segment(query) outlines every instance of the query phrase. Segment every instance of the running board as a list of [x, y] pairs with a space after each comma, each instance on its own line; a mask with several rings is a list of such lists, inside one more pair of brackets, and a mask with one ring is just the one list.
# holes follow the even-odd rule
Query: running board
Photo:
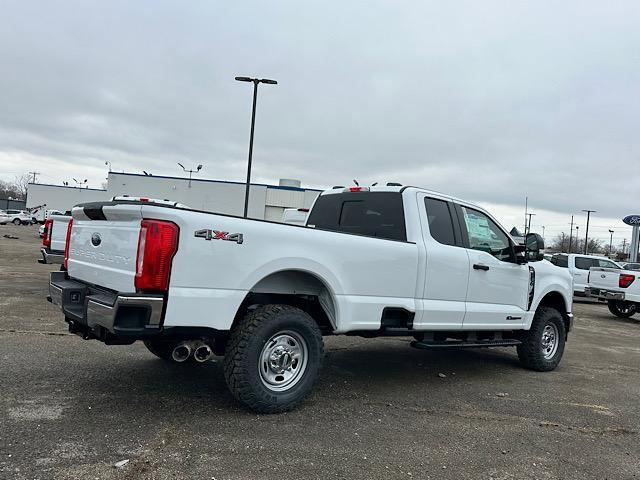
[[420, 349], [454, 348], [471, 348], [494, 347], [499, 347], [516, 346], [522, 343], [520, 340], [512, 339], [501, 339], [499, 340], [485, 340], [463, 341], [415, 341], [411, 343], [412, 347]]

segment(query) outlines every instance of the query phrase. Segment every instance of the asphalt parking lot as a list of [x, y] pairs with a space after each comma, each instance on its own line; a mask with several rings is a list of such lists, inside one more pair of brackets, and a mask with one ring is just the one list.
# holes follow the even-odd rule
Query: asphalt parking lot
[[[298, 410], [282, 415], [255, 415], [236, 403], [226, 389], [219, 360], [200, 365], [170, 365], [154, 357], [141, 344], [109, 347], [68, 334], [59, 310], [45, 301], [49, 273], [59, 267], [37, 264], [39, 239], [36, 226], [0, 226], [0, 479], [236, 479], [417, 478], [448, 479], [640, 479], [640, 318], [624, 320], [613, 317], [605, 306], [582, 300], [573, 305], [577, 323], [559, 369], [548, 374], [522, 370], [512, 349], [427, 352], [410, 348], [406, 338], [368, 340], [349, 337], [326, 338], [327, 355], [322, 376], [311, 397]], [[113, 466], [121, 460], [130, 460], [122, 468]]]

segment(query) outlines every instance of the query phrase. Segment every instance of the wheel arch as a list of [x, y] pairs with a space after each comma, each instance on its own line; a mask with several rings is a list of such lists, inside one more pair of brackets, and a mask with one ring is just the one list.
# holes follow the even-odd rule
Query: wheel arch
[[549, 291], [541, 299], [536, 308], [536, 312], [542, 307], [554, 308], [562, 315], [565, 326], [565, 331], [568, 335], [571, 326], [571, 322], [568, 313], [570, 310], [565, 298], [559, 291]]
[[262, 278], [252, 286], [237, 310], [233, 323], [234, 325], [246, 314], [247, 310], [258, 305], [276, 303], [292, 305], [308, 313], [317, 322], [324, 334], [337, 329], [338, 307], [334, 292], [327, 281], [316, 273], [302, 269], [292, 269], [288, 268], [272, 272]]

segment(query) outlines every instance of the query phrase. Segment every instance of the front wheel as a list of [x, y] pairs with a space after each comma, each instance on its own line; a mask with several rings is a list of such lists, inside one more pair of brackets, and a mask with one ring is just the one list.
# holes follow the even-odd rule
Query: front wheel
[[22, 224], [21, 220], [19, 218], [15, 218], [12, 222], [12, 223], [17, 226]]
[[632, 316], [636, 313], [637, 309], [637, 304], [632, 302], [624, 301], [608, 300], [608, 308], [611, 313], [616, 316], [620, 318], [628, 318]]
[[324, 352], [324, 348], [321, 331], [316, 323], [306, 312], [288, 305], [264, 305], [248, 313], [230, 332], [224, 360], [224, 373], [227, 384], [233, 396], [253, 410], [264, 413], [275, 413], [291, 410], [305, 399], [318, 376]]
[[547, 307], [540, 307], [536, 313], [530, 330], [524, 333], [522, 340], [522, 344], [517, 347], [518, 356], [521, 364], [527, 368], [538, 371], [550, 371], [555, 369], [561, 360], [564, 350], [566, 338], [566, 331], [563, 317], [559, 311], [553, 308]]

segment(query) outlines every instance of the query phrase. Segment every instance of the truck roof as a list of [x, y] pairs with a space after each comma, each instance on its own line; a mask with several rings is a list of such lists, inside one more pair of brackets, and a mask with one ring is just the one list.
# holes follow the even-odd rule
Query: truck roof
[[351, 185], [353, 186], [336, 187], [323, 191], [321, 195], [339, 194], [357, 190], [351, 190], [359, 188], [363, 191], [376, 192], [396, 192], [401, 193], [407, 190], [421, 192], [459, 203], [476, 206], [484, 211], [485, 210], [471, 202], [433, 190], [426, 189], [421, 187], [401, 185], [391, 185], [359, 186]]

